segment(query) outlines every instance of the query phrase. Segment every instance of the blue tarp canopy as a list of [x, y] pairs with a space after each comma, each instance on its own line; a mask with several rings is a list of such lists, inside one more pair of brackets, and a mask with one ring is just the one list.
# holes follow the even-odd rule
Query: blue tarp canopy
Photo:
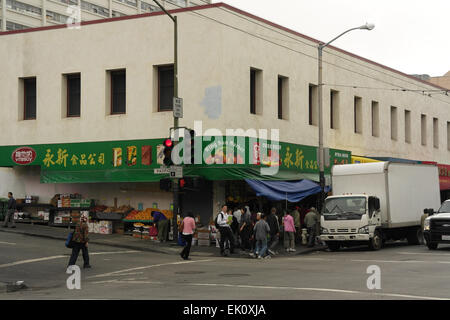
[[[267, 181], [244, 179], [256, 193], [257, 196], [262, 196], [274, 201], [288, 201], [294, 203], [298, 202], [307, 197], [314, 194], [320, 193], [321, 191], [320, 185], [312, 181], [306, 179], [298, 181]], [[327, 186], [325, 192], [329, 191], [331, 187]]]

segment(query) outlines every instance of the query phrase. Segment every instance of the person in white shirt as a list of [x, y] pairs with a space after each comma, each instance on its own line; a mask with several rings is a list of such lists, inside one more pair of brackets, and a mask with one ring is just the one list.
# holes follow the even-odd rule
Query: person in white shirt
[[230, 247], [230, 253], [234, 253], [234, 239], [232, 233], [231, 228], [228, 221], [227, 206], [223, 204], [221, 212], [218, 215], [217, 219], [217, 223], [219, 227], [220, 237], [220, 252], [223, 256], [225, 251], [224, 247], [225, 241], [229, 241]]

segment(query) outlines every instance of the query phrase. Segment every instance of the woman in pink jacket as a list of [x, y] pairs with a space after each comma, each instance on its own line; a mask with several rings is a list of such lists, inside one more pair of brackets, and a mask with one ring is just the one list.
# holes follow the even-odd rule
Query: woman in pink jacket
[[294, 220], [291, 214], [292, 213], [288, 213], [283, 217], [284, 235], [284, 246], [286, 250], [286, 252], [294, 252], [296, 251], [295, 246], [295, 227]]

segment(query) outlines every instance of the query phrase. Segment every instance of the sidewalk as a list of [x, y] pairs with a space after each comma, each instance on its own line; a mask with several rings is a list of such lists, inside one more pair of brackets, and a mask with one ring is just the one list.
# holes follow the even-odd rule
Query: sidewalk
[[[153, 241], [136, 239], [131, 236], [117, 234], [105, 235], [89, 233], [90, 244], [102, 245], [131, 250], [135, 250], [168, 254], [180, 254], [181, 247], [172, 242], [161, 243]], [[16, 223], [16, 229], [0, 227], [0, 232], [12, 233], [45, 238], [53, 239], [61, 241], [61, 246], [63, 246], [69, 232], [68, 228], [58, 227], [52, 227], [41, 225], [22, 223]], [[297, 245], [295, 253], [286, 253], [281, 244], [277, 250], [279, 254], [275, 257], [284, 256], [290, 256], [304, 254], [316, 251], [325, 250], [327, 246], [316, 246], [312, 248], [308, 248], [304, 246]], [[193, 246], [191, 250], [191, 256], [220, 256], [220, 250], [215, 246], [203, 247], [205, 246]], [[248, 254], [237, 250], [237, 254], [230, 255], [234, 258], [250, 258]]]

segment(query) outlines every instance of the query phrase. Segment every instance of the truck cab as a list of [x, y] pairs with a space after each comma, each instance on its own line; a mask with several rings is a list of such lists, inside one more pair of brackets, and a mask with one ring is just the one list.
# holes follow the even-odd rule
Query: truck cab
[[381, 249], [382, 240], [376, 229], [381, 226], [380, 205], [380, 201], [378, 197], [365, 194], [342, 194], [344, 195], [330, 196], [325, 201], [321, 217], [321, 240], [325, 241], [332, 251], [338, 250], [342, 246], [349, 246], [360, 245], [369, 243], [369, 246], [374, 249]]
[[423, 233], [427, 247], [431, 250], [436, 250], [440, 242], [450, 244], [450, 200], [445, 200], [442, 204], [438, 212], [434, 213], [430, 210], [428, 210], [430, 216], [424, 220], [424, 231]]

